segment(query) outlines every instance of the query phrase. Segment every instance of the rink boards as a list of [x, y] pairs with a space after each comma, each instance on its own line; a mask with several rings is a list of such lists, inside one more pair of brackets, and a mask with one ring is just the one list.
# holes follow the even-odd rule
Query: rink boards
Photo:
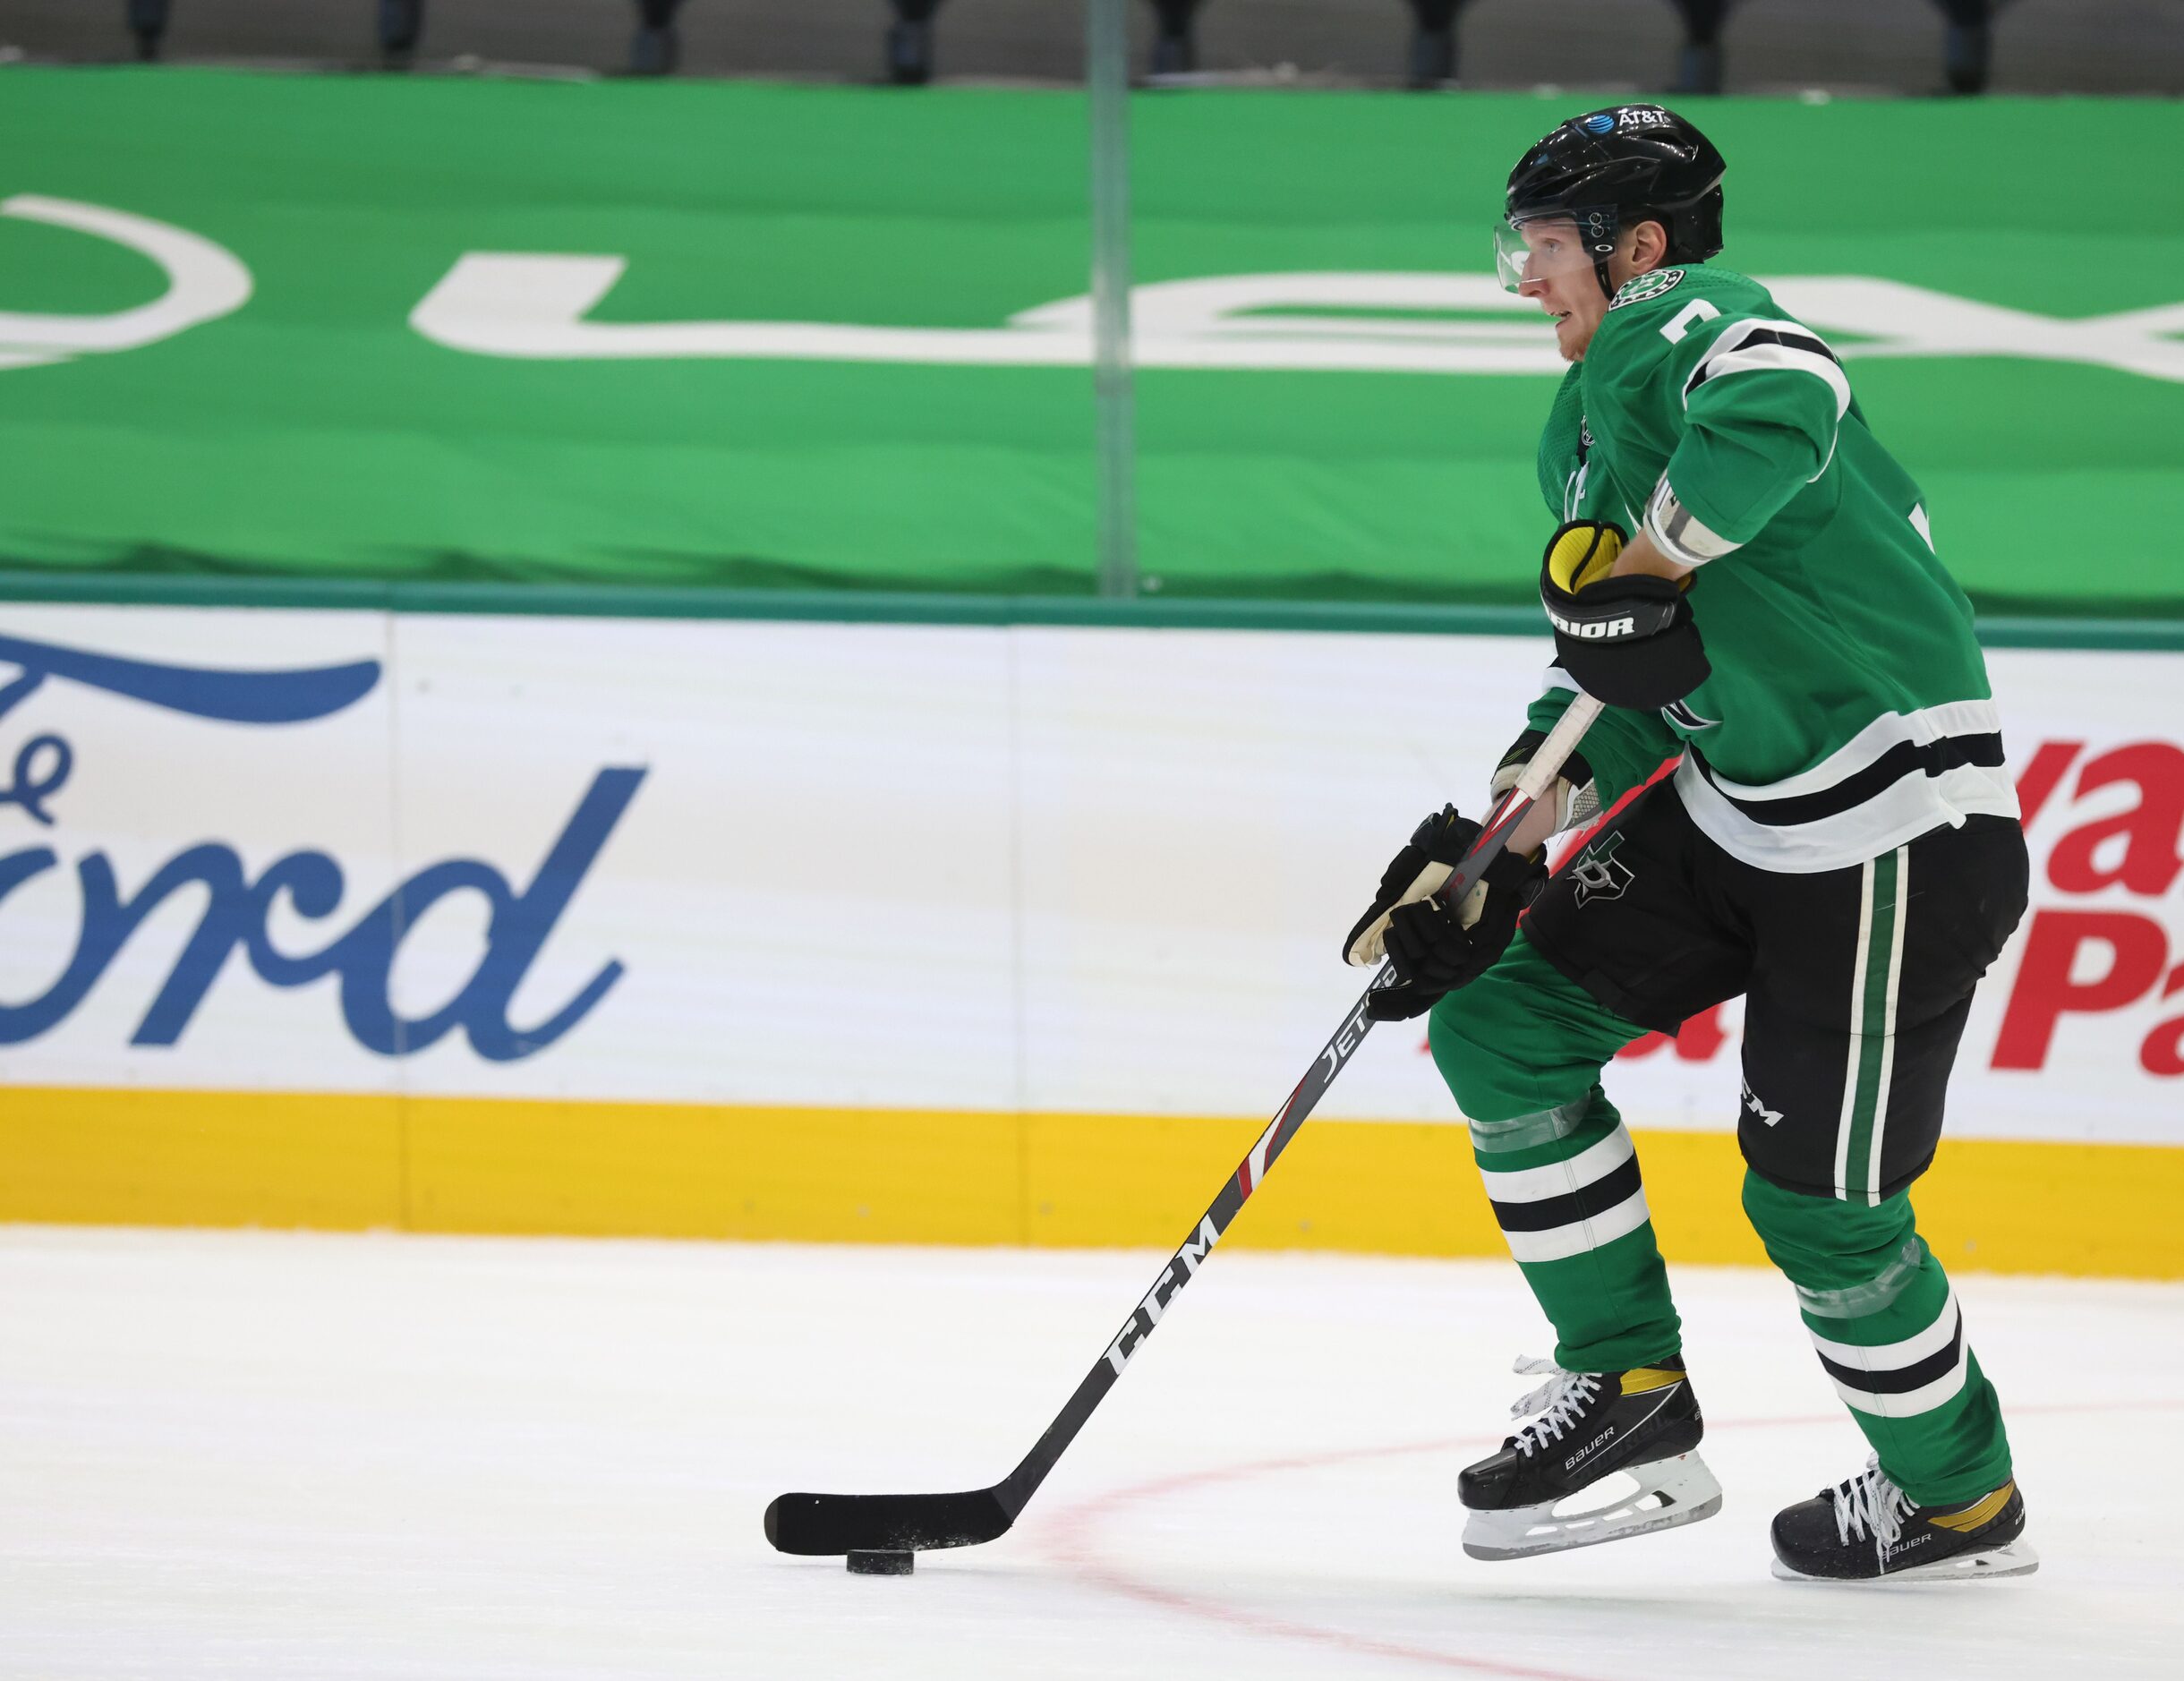
[[[11, 605], [0, 623], [0, 1219], [1062, 1244], [1167, 1243], [1192, 1220], [1358, 992], [1335, 950], [1394, 844], [1445, 798], [1474, 803], [1546, 661], [1540, 638], [1022, 625], [872, 624]], [[1989, 654], [2034, 855], [2033, 911], [1981, 994], [1960, 1055], [1944, 1153], [1916, 1198], [1951, 1263], [2024, 1271], [2184, 1276], [2171, 1212], [2184, 1196], [2184, 715], [2177, 654], [2005, 648]], [[1501, 1245], [1420, 1031], [1381, 1028], [1237, 1226], [1233, 1242], [1403, 1253], [1498, 1253]], [[1736, 1005], [1619, 1058], [1609, 1088], [1640, 1133], [1650, 1198], [1670, 1252], [1695, 1260], [1758, 1260], [1737, 1205]]]

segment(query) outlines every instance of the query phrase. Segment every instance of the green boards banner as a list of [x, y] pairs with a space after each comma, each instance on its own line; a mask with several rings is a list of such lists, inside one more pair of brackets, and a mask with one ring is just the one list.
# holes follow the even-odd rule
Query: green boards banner
[[[0, 568], [1083, 593], [1093, 586], [1095, 531], [1086, 104], [1067, 92], [321, 77], [17, 67], [0, 70]], [[1540, 317], [1492, 284], [1488, 236], [1508, 162], [1584, 98], [1237, 92], [1143, 95], [1132, 101], [1139, 516], [1146, 587], [1175, 595], [1508, 602], [1527, 600], [1546, 529], [1532, 452], [1558, 366]], [[2160, 102], [1712, 102], [1691, 108], [1730, 158], [1728, 264], [1759, 277], [1839, 348], [1873, 427], [1922, 480], [1941, 552], [1985, 609], [2184, 616], [2184, 113]]]

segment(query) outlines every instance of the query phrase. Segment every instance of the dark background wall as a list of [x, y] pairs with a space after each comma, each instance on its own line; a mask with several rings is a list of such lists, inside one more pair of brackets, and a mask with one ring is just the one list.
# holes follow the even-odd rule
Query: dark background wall
[[[1929, 92], [1941, 85], [1941, 14], [1932, 0], [1738, 0], [1724, 31], [1729, 90], [1813, 87]], [[1462, 78], [1467, 85], [1508, 87], [1548, 83], [1661, 87], [1670, 75], [1682, 30], [1669, 0], [1474, 0], [1461, 15]], [[1994, 30], [1993, 90], [2184, 93], [2184, 0], [2019, 0], [2003, 6]], [[1403, 0], [1207, 0], [1198, 29], [1203, 70], [1241, 74], [1291, 66], [1304, 79], [1397, 82], [1404, 72], [1411, 17]], [[886, 0], [687, 0], [680, 17], [682, 73], [878, 80]], [[635, 0], [428, 0], [418, 65], [431, 70], [465, 55], [492, 62], [618, 70], [627, 61]], [[166, 57], [376, 63], [377, 0], [172, 0]], [[1078, 80], [1083, 72], [1083, 0], [943, 0], [936, 24], [937, 72], [944, 79]], [[131, 55], [125, 0], [0, 0], [0, 45], [40, 58], [101, 59]], [[1141, 66], [1153, 26], [1149, 5], [1132, 6]]]

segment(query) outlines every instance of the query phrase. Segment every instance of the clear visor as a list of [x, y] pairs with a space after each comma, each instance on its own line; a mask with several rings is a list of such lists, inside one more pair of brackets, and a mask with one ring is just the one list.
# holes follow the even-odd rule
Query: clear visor
[[1595, 256], [1586, 244], [1576, 222], [1568, 217], [1532, 217], [1521, 221], [1503, 220], [1494, 230], [1497, 272], [1505, 290], [1517, 294], [1527, 283], [1550, 281], [1592, 269]]

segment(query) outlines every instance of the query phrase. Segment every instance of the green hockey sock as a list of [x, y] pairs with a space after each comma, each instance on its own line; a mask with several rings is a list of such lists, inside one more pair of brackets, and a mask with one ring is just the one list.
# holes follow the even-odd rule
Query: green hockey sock
[[1471, 1126], [1474, 1156], [1498, 1223], [1524, 1277], [1558, 1335], [1556, 1363], [1571, 1371], [1613, 1371], [1651, 1364], [1680, 1351], [1680, 1325], [1653, 1232], [1632, 1139], [1613, 1105], [1596, 1084], [1585, 1097], [1560, 1111]]
[[1680, 1352], [1680, 1326], [1653, 1233], [1632, 1140], [1599, 1083], [1601, 1066], [1641, 1030], [1608, 1011], [1551, 966], [1521, 934], [1487, 975], [1438, 1004], [1429, 1026], [1436, 1062], [1471, 1126], [1472, 1146], [1497, 1218], [1530, 1287], [1557, 1333], [1557, 1363], [1569, 1370], [1604, 1371], [1642, 1366]]
[[2010, 1479], [2010, 1455], [1996, 1395], [1970, 1350], [1952, 1286], [1917, 1232], [1907, 1193], [1899, 1192], [1876, 1205], [1788, 1191], [1747, 1173], [1744, 1205], [1770, 1257], [1795, 1285], [1804, 1322], [1824, 1369], [1880, 1459], [1881, 1470], [1919, 1505], [1955, 1503], [1991, 1492]]

